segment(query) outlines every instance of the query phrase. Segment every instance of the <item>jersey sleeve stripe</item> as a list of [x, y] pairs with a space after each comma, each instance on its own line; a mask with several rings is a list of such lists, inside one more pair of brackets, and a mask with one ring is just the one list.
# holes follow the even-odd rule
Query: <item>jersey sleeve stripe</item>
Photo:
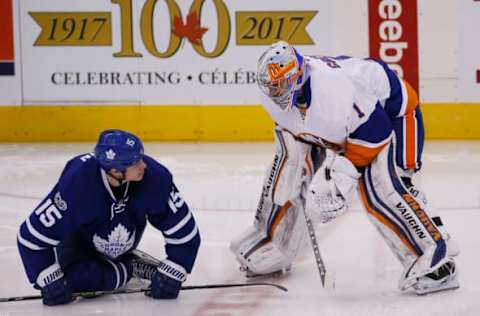
[[28, 231], [35, 237], [39, 240], [43, 242], [53, 246], [57, 246], [60, 242], [51, 238], [45, 236], [38, 232], [33, 226], [30, 221], [30, 220], [29, 216], [26, 221]]
[[[188, 222], [192, 217], [192, 216], [191, 212], [188, 212], [184, 218], [182, 220], [172, 227], [170, 229], [163, 231], [164, 235], [171, 235], [178, 231], [188, 223]], [[169, 204], [170, 202], [172, 200], [169, 200]]]
[[29, 249], [34, 250], [44, 250], [45, 248], [39, 246], [27, 240], [22, 237], [20, 231], [18, 231], [17, 235], [17, 239], [19, 243]]
[[177, 213], [178, 211], [178, 210], [173, 201], [169, 198], [168, 200], [168, 204], [170, 208], [173, 213]]
[[181, 238], [165, 238], [165, 242], [169, 244], [173, 244], [175, 245], [182, 244], [186, 243], [191, 240], [197, 235], [198, 231], [198, 227], [195, 225], [194, 229], [187, 235], [185, 237]]

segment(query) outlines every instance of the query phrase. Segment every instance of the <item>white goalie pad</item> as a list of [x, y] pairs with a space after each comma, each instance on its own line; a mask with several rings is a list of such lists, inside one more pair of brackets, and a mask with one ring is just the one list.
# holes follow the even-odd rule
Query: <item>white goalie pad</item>
[[[294, 136], [290, 133], [277, 127], [274, 131], [275, 133], [276, 152], [273, 161], [265, 174], [263, 186], [256, 213], [254, 225], [261, 231], [267, 231], [268, 220], [271, 216], [273, 206], [284, 206], [288, 201], [292, 201], [300, 196], [303, 183], [309, 184], [311, 180], [314, 168], [317, 163], [312, 159], [312, 146], [295, 140]], [[313, 155], [315, 160], [321, 159], [320, 155]]]
[[287, 268], [292, 264], [303, 241], [307, 235], [301, 207], [300, 205], [295, 205], [290, 201], [297, 201], [302, 192], [302, 183], [310, 183], [314, 167], [319, 165], [323, 158], [322, 152], [317, 149], [312, 149], [311, 145], [297, 141], [289, 132], [276, 128], [275, 130], [276, 152], [275, 157], [266, 174], [253, 226], [232, 241], [229, 248], [235, 255], [242, 267], [255, 274], [266, 274]]
[[428, 205], [419, 200], [411, 194], [398, 175], [397, 168], [395, 164], [395, 145], [392, 143], [385, 147], [375, 160], [366, 168], [360, 180], [359, 193], [368, 215], [406, 270], [399, 286], [403, 290], [413, 285], [418, 278], [432, 272], [450, 260], [452, 256], [448, 249], [447, 238], [436, 225], [429, 214]]
[[303, 242], [307, 236], [305, 225], [302, 215], [302, 210], [288, 202], [284, 207], [280, 207], [276, 206], [272, 212], [272, 222], [267, 230], [260, 230], [255, 226], [250, 228], [231, 242], [230, 246], [230, 250], [234, 253], [242, 268], [254, 274], [258, 275], [267, 274], [287, 268], [291, 265], [302, 246]]

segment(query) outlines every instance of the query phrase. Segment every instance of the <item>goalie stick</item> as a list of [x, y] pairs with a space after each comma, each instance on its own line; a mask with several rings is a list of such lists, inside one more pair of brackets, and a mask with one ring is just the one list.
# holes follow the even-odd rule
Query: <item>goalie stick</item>
[[327, 277], [327, 273], [326, 266], [321, 255], [317, 240], [315, 229], [313, 224], [311, 220], [306, 211], [305, 204], [306, 206], [305, 198], [302, 196], [300, 196], [300, 200], [306, 224], [308, 233], [317, 267], [320, 276], [321, 282], [323, 287], [327, 289], [334, 289], [335, 285], [334, 278], [332, 277]]
[[[190, 286], [182, 286], [180, 290], [210, 289], [219, 288], [247, 287], [252, 286], [271, 286], [283, 291], [287, 292], [289, 290], [285, 287], [277, 284], [270, 283], [258, 282], [256, 283], [241, 283], [219, 284], [213, 284]], [[118, 294], [127, 294], [147, 292], [152, 289], [146, 288], [138, 288], [136, 289], [121, 289], [110, 291], [93, 291], [87, 292], [73, 293], [73, 298], [82, 297], [88, 298], [101, 295]], [[41, 299], [43, 295], [31, 295], [27, 296], [22, 296], [12, 297], [0, 298], [0, 303], [7, 302], [11, 302], [20, 301]]]

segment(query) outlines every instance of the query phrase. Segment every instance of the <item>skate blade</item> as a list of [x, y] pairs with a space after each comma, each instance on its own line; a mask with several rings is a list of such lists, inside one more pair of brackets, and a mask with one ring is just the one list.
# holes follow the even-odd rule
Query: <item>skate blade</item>
[[415, 293], [419, 296], [423, 296], [431, 294], [446, 291], [459, 289], [458, 288], [461, 286], [458, 284], [454, 285], [445, 287], [440, 287], [436, 289], [423, 289], [425, 290], [419, 289], [420, 290], [415, 289]]
[[255, 274], [249, 271], [246, 272], [246, 278], [249, 280], [255, 280], [255, 281], [272, 278], [281, 278], [285, 277], [290, 274], [291, 269], [283, 269], [281, 270], [280, 270], [265, 274]]

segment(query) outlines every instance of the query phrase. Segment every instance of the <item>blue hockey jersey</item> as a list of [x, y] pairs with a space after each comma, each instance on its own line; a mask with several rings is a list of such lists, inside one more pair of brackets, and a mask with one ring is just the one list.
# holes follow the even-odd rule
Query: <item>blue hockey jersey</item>
[[194, 264], [200, 243], [200, 236], [194, 217], [173, 182], [172, 176], [168, 169], [150, 157], [144, 156], [146, 167], [144, 178], [138, 182], [127, 182], [122, 198], [116, 197], [108, 182], [106, 173], [99, 165], [93, 154], [85, 154], [71, 159], [66, 165], [57, 183], [52, 190], [21, 225], [17, 237], [20, 254], [30, 282], [35, 284], [41, 271], [57, 262], [55, 248], [63, 241], [73, 237], [108, 259], [115, 259], [137, 247], [143, 234], [147, 221], [162, 232], [166, 243], [165, 248], [168, 259], [182, 266], [190, 273]]

